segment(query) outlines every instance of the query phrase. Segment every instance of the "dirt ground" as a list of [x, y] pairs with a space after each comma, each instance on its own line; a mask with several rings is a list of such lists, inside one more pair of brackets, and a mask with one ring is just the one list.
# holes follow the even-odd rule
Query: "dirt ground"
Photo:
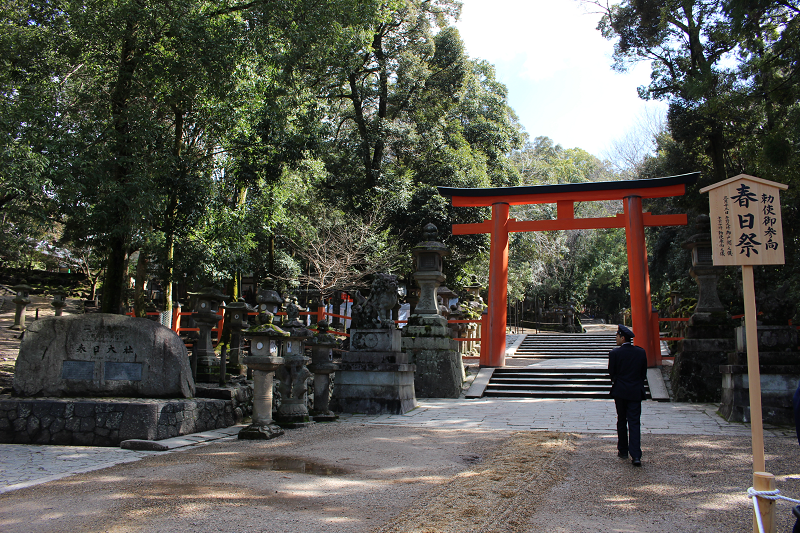
[[[751, 532], [750, 506], [743, 492], [751, 485], [748, 438], [645, 436], [642, 469], [616, 457], [614, 439], [548, 432], [481, 432], [462, 430], [427, 430], [389, 426], [334, 423], [296, 430], [272, 441], [231, 441], [163, 455], [0, 495], [0, 530], [5, 533], [160, 532], [456, 533], [601, 532]], [[779, 488], [788, 496], [800, 496], [800, 455], [791, 439], [767, 439], [767, 468], [777, 476]], [[790, 504], [778, 504], [778, 531], [791, 531]]]

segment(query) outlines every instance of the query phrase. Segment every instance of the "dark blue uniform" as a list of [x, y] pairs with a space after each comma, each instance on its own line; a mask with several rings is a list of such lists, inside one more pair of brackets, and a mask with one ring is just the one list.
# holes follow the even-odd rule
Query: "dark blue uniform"
[[645, 397], [645, 383], [647, 371], [647, 359], [645, 350], [627, 342], [610, 351], [608, 368], [612, 383], [611, 394], [615, 401], [617, 413], [618, 449], [621, 456], [628, 453], [635, 461], [642, 456], [640, 430], [641, 402]]

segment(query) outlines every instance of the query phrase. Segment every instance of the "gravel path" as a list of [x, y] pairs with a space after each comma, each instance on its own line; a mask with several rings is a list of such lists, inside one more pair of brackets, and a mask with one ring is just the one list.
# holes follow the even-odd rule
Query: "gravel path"
[[[624, 532], [751, 532], [750, 511], [744, 492], [751, 483], [748, 437], [646, 435], [642, 469], [617, 458], [614, 439], [565, 433], [452, 430], [334, 423], [290, 431], [283, 437], [267, 442], [229, 441], [154, 457], [0, 495], [0, 531], [49, 533], [100, 532], [126, 533], [191, 531], [196, 532], [455, 533], [470, 532], [503, 533], [619, 531]], [[800, 496], [800, 458], [795, 440], [775, 437], [767, 439], [767, 468], [778, 476], [778, 487], [788, 496]], [[778, 504], [778, 531], [791, 531], [790, 504]]]

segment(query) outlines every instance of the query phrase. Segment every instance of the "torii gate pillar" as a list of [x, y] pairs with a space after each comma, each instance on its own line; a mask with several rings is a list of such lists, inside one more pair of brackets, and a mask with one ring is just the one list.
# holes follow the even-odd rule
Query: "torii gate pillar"
[[[632, 325], [636, 338], [636, 344], [646, 349], [649, 367], [655, 366], [657, 361], [660, 361], [660, 341], [654, 343], [654, 336], [655, 332], [651, 331], [650, 322], [652, 308], [647, 254], [642, 207], [642, 198], [638, 196], [626, 196], [623, 201], [628, 262]], [[659, 353], [654, 353], [657, 346]]]
[[[494, 203], [492, 207], [492, 227], [490, 249], [490, 262], [488, 308], [488, 331], [486, 337], [488, 338], [487, 357], [481, 357], [480, 366], [501, 367], [505, 365], [507, 306], [508, 264], [509, 248], [509, 216], [510, 208], [508, 203]], [[482, 341], [481, 351], [483, 355], [484, 346]]]

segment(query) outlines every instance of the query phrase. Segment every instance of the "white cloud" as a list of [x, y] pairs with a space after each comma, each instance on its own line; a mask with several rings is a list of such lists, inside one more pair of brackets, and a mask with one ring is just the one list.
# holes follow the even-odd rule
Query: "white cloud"
[[546, 135], [566, 147], [580, 147], [598, 155], [616, 138], [623, 137], [645, 105], [664, 106], [660, 103], [648, 104], [638, 98], [636, 87], [649, 83], [649, 66], [644, 63], [625, 75], [611, 71], [613, 45], [596, 30], [600, 15], [596, 13], [587, 14], [579, 2], [566, 0], [464, 0], [461, 20], [457, 25], [470, 56], [485, 59], [496, 66], [498, 79], [509, 87], [509, 100], [529, 134], [533, 136]]

